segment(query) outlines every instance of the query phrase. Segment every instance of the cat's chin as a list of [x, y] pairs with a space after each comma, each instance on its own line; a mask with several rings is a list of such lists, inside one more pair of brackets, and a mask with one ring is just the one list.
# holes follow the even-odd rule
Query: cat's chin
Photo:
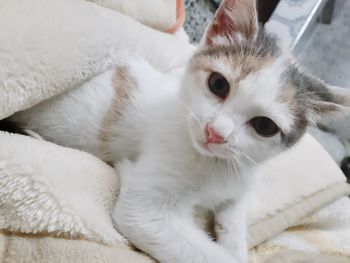
[[230, 157], [225, 152], [222, 148], [222, 150], [217, 149], [215, 149], [219, 147], [212, 144], [207, 144], [199, 140], [194, 140], [193, 143], [193, 145], [196, 151], [200, 154], [205, 156], [214, 157], [222, 159], [230, 159]]

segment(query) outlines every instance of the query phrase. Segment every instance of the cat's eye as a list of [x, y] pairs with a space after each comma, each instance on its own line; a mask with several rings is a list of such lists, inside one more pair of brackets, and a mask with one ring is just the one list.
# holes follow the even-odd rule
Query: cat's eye
[[258, 116], [260, 117], [256, 117], [250, 120], [249, 123], [255, 130], [260, 136], [267, 137], [271, 137], [277, 134], [280, 130], [278, 126], [270, 119], [266, 117], [264, 117]]
[[216, 72], [212, 72], [208, 79], [208, 85], [209, 89], [213, 94], [222, 99], [224, 99], [228, 96], [230, 88], [229, 84], [225, 77], [220, 74]]

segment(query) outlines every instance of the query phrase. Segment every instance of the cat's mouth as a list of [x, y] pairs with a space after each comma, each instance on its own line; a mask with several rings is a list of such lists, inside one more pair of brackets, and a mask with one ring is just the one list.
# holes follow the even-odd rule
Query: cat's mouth
[[196, 139], [194, 145], [194, 146], [199, 153], [207, 156], [223, 158], [228, 158], [225, 148], [225, 144], [227, 143], [221, 144], [212, 143], [198, 139]]

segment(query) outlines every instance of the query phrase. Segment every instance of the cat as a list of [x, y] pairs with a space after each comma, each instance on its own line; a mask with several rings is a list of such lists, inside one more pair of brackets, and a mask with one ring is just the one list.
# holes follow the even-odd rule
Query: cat
[[[247, 232], [246, 212], [249, 201], [249, 189], [258, 174], [260, 164], [294, 145], [302, 137], [308, 125], [315, 124], [322, 119], [340, 114], [350, 105], [350, 94], [343, 89], [330, 86], [301, 70], [291, 55], [281, 47], [278, 41], [258, 26], [255, 0], [224, 0], [206, 31], [196, 53], [191, 58], [181, 79], [157, 71], [141, 58], [131, 58], [73, 90], [12, 116], [10, 120], [38, 133], [44, 138], [59, 144], [87, 151], [116, 166], [121, 179], [121, 188], [112, 216], [118, 230], [137, 247], [162, 263], [214, 263], [243, 263], [248, 261], [246, 236]], [[212, 211], [215, 216], [215, 242], [195, 224], [193, 213], [196, 206]]]

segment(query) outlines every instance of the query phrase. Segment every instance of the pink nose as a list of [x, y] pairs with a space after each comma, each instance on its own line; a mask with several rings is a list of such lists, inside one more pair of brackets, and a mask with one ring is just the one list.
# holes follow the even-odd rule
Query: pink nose
[[221, 136], [215, 129], [211, 127], [207, 124], [205, 129], [207, 142], [205, 143], [212, 143], [219, 144], [223, 144], [225, 141], [224, 137]]

